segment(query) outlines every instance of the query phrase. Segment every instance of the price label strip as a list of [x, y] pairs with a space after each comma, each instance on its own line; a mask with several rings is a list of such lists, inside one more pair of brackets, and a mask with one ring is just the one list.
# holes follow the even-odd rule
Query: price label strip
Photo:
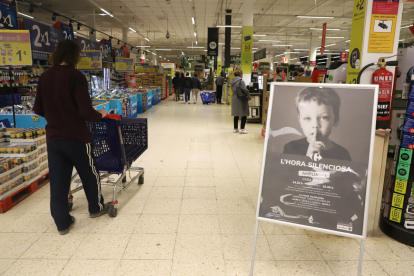
[[0, 64], [3, 65], [32, 65], [32, 58], [30, 40], [30, 36], [29, 31], [25, 30], [0, 30], [0, 55], [1, 53]]

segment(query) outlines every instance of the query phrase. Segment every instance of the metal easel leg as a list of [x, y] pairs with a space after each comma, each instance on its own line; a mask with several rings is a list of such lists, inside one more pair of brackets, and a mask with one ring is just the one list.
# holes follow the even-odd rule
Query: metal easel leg
[[365, 240], [364, 238], [361, 242], [360, 253], [359, 263], [358, 272], [358, 276], [361, 276], [362, 274], [363, 263], [364, 251], [365, 244]]
[[257, 241], [258, 231], [259, 221], [256, 219], [255, 233], [254, 238], [253, 250], [251, 264], [250, 276], [253, 276], [254, 271], [254, 267], [255, 257]]

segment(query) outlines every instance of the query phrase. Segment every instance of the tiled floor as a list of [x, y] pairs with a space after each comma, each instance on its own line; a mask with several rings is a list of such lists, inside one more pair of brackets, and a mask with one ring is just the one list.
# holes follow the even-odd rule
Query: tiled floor
[[[255, 213], [263, 147], [260, 125], [248, 125], [249, 135], [233, 134], [229, 106], [224, 106], [194, 104], [188, 105], [167, 101], [145, 113], [149, 120], [149, 150], [137, 161], [138, 165], [146, 169], [144, 186], [132, 185], [120, 198], [119, 211], [116, 219], [105, 216], [95, 219], [88, 218], [87, 202], [82, 192], [76, 194], [72, 213], [77, 219], [75, 226], [67, 236], [60, 236], [50, 215], [48, 187], [45, 187], [5, 214], [0, 214], [0, 275], [83, 275], [186, 276], [190, 275], [235, 276], [249, 275], [255, 220]], [[260, 223], [254, 275], [285, 276], [301, 275], [312, 276], [334, 275], [339, 276], [357, 275], [359, 244], [357, 240], [321, 234], [311, 231], [265, 223]], [[382, 236], [367, 239], [363, 275], [375, 275], [414, 276], [414, 249]], [[103, 187], [104, 194], [109, 201], [111, 188]]]

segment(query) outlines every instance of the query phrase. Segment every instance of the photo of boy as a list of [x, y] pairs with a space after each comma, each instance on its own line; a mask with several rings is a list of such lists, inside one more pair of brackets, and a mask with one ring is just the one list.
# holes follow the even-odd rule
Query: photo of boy
[[329, 138], [334, 128], [339, 125], [341, 100], [337, 92], [333, 88], [309, 87], [301, 91], [296, 98], [295, 103], [299, 122], [305, 138], [292, 141], [284, 145], [283, 153], [300, 155], [310, 157], [313, 161], [318, 161], [323, 158], [352, 161], [350, 155], [347, 149], [334, 142]]

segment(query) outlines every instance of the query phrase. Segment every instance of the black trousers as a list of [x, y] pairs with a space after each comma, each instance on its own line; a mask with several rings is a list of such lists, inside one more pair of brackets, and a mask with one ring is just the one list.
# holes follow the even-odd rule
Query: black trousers
[[222, 95], [223, 86], [217, 85], [217, 104], [221, 103]]
[[[241, 119], [241, 125], [240, 129], [244, 129], [245, 127], [246, 122], [247, 118], [247, 116], [242, 116]], [[239, 118], [238, 116], [234, 116], [234, 129], [238, 129], [238, 122]]]
[[98, 171], [95, 166], [91, 146], [90, 144], [79, 143], [68, 140], [58, 140], [47, 144], [49, 168], [50, 190], [51, 197], [50, 202], [51, 214], [59, 231], [67, 229], [70, 225], [72, 221], [69, 213], [68, 200], [68, 193], [69, 193], [73, 167], [75, 167], [82, 181], [83, 186], [88, 202], [90, 214], [96, 213], [103, 209], [104, 201], [101, 191], [100, 177]]

